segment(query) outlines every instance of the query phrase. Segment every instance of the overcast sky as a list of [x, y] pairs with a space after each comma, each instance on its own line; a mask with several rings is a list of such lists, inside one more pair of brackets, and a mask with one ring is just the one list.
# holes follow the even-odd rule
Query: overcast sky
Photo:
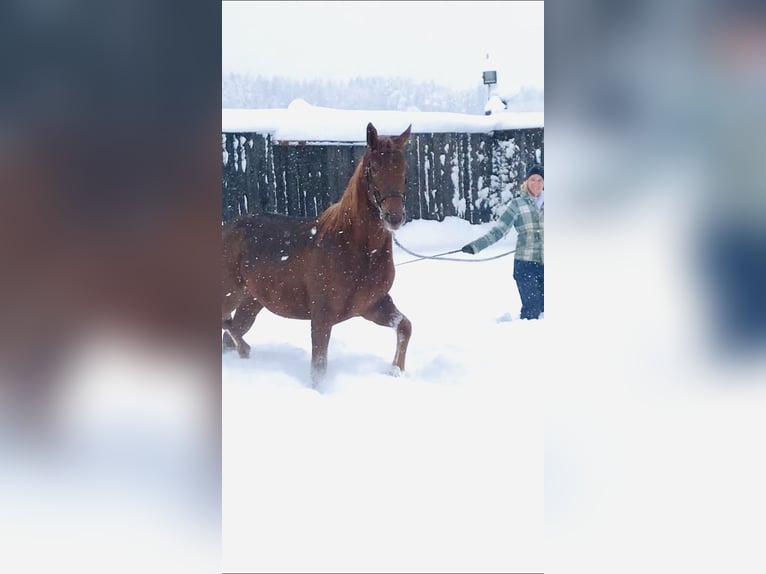
[[[349, 79], [357, 76], [402, 77], [428, 81], [456, 89], [469, 89], [482, 84], [482, 72], [488, 68], [498, 72], [498, 86], [503, 91], [513, 91], [524, 85], [543, 88], [544, 76], [543, 2], [396, 2], [227, 2], [222, 3], [223, 73], [239, 72], [295, 78]], [[490, 54], [490, 66], [485, 66], [486, 54]]]

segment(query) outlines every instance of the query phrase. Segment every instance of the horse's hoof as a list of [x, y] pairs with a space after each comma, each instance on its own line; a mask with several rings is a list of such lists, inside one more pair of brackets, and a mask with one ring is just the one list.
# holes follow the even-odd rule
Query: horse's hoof
[[398, 366], [394, 365], [392, 365], [389, 370], [389, 374], [394, 377], [399, 377], [403, 376], [403, 372]]
[[324, 375], [317, 375], [312, 373], [311, 378], [311, 388], [315, 390], [318, 390], [324, 379]]

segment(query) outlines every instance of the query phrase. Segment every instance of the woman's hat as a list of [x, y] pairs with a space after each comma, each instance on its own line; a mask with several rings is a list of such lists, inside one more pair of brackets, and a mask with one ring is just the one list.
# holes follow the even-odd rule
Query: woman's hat
[[536, 174], [543, 178], [544, 178], [544, 171], [542, 166], [538, 164], [533, 164], [528, 170], [526, 175], [526, 179]]

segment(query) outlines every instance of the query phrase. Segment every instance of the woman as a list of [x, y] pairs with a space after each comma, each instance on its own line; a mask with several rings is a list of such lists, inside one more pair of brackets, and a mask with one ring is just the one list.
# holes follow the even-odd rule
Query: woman
[[543, 203], [544, 175], [543, 166], [533, 165], [528, 169], [525, 180], [520, 187], [520, 195], [512, 200], [495, 225], [485, 235], [462, 247], [464, 253], [475, 254], [506, 236], [511, 229], [515, 228], [517, 235], [513, 275], [521, 298], [522, 306], [520, 319], [538, 319], [544, 311], [544, 261], [543, 254], [544, 232], [544, 218]]

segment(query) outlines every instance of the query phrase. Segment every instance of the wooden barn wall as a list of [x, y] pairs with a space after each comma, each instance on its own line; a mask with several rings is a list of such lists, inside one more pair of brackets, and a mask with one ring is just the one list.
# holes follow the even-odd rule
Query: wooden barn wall
[[[472, 223], [486, 222], [495, 219], [521, 182], [525, 165], [544, 159], [543, 128], [498, 131], [488, 134], [448, 133], [413, 134], [408, 145], [408, 180], [406, 198], [407, 220], [423, 219], [440, 221], [449, 216], [461, 217]], [[364, 154], [364, 146], [339, 143], [317, 145], [276, 142], [268, 135], [249, 133], [224, 133], [222, 139], [223, 162], [222, 177], [223, 220], [227, 221], [244, 213], [274, 212], [295, 216], [316, 216], [340, 198], [358, 162]]]

